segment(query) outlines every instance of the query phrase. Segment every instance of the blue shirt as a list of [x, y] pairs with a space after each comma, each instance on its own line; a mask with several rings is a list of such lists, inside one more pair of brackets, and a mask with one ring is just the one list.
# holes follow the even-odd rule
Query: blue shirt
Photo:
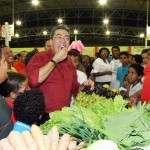
[[124, 76], [128, 73], [128, 69], [130, 65], [129, 63], [126, 67], [121, 66], [117, 68], [117, 80], [121, 81], [120, 82], [120, 87], [124, 87]]
[[17, 131], [21, 133], [24, 131], [31, 131], [31, 126], [28, 125], [24, 123], [17, 121], [14, 125], [13, 130], [16, 131]]

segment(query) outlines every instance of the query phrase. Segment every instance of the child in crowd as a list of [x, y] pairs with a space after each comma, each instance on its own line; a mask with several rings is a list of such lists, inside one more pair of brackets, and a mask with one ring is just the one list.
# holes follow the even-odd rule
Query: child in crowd
[[23, 74], [15, 72], [8, 72], [8, 76], [7, 80], [0, 85], [0, 95], [2, 95], [9, 106], [11, 107], [12, 111], [12, 120], [14, 124], [16, 122], [16, 118], [13, 111], [14, 103], [15, 100], [19, 93], [23, 93], [26, 90], [28, 82], [27, 84], [27, 81], [26, 76]]
[[128, 58], [129, 64], [132, 64], [133, 60], [133, 55], [131, 54], [129, 54], [129, 60]]
[[149, 59], [148, 58], [148, 50], [146, 49], [144, 49], [141, 54], [142, 58], [143, 61], [142, 66], [145, 68], [148, 63]]
[[16, 118], [17, 116], [17, 121], [14, 125], [14, 126], [13, 130], [18, 131], [21, 133], [26, 130], [26, 131], [30, 131], [31, 127], [31, 125], [36, 123], [42, 116], [45, 112], [45, 99], [43, 94], [41, 90], [37, 89], [32, 89], [28, 91], [26, 91], [18, 96], [17, 97], [14, 103], [14, 111]]
[[117, 68], [117, 75], [116, 79], [120, 82], [120, 87], [124, 87], [124, 76], [128, 73], [128, 69], [130, 65], [129, 62], [129, 56], [128, 52], [124, 51], [122, 52], [120, 52], [119, 56], [120, 62], [123, 64], [121, 66]]
[[[137, 64], [132, 64], [129, 68], [128, 74], [127, 78], [128, 76], [128, 81], [131, 85], [130, 87], [126, 92], [126, 94], [128, 98], [134, 94], [138, 91], [142, 89], [142, 86], [141, 79], [143, 75], [143, 71], [144, 69], [141, 65]], [[137, 107], [141, 106], [140, 105], [140, 102], [137, 102]]]
[[125, 94], [128, 89], [129, 89], [131, 85], [128, 81], [128, 75], [127, 73], [124, 77], [124, 87], [120, 87], [119, 90], [119, 94], [123, 96], [123, 98], [125, 98], [126, 100], [126, 98]]

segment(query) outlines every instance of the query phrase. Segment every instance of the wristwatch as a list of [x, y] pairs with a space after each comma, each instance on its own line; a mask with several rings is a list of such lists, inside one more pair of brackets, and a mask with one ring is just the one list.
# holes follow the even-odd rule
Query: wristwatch
[[51, 61], [55, 66], [57, 65], [56, 60], [55, 62], [52, 58]]

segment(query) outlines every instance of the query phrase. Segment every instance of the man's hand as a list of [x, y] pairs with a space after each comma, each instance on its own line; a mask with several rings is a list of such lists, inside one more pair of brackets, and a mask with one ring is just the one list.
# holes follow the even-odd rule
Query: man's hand
[[132, 106], [136, 106], [138, 101], [139, 101], [141, 96], [141, 91], [143, 90], [140, 90], [138, 91], [134, 94], [129, 97], [130, 102], [129, 105]]
[[53, 58], [51, 58], [55, 61], [57, 62], [55, 63], [58, 63], [62, 61], [67, 58], [67, 56], [68, 50], [64, 47], [62, 47], [62, 49], [60, 51], [56, 52]]
[[84, 89], [84, 86], [90, 86], [92, 91], [94, 88], [94, 82], [90, 79], [84, 82], [80, 85], [79, 90], [80, 91]]

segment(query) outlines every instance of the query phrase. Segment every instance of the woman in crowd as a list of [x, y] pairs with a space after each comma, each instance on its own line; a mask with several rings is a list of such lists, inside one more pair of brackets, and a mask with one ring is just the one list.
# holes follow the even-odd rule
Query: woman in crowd
[[112, 75], [112, 71], [111, 66], [107, 59], [108, 56], [110, 52], [109, 52], [108, 48], [101, 48], [98, 53], [98, 58], [94, 61], [93, 66], [92, 74], [93, 73], [95, 77], [95, 82], [97, 86], [104, 86], [102, 85], [106, 84], [110, 85]]

